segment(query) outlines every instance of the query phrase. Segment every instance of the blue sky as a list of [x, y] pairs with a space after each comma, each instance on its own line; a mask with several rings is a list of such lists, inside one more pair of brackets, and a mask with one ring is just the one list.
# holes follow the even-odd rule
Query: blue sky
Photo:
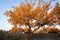
[[[12, 6], [19, 6], [22, 1], [23, 3], [23, 0], [0, 0], [0, 29], [7, 30], [11, 29], [12, 27], [10, 23], [8, 23], [7, 18], [4, 14], [6, 10], [12, 10]], [[60, 0], [57, 0], [51, 4], [54, 5], [55, 5], [56, 2], [59, 2], [60, 4]]]

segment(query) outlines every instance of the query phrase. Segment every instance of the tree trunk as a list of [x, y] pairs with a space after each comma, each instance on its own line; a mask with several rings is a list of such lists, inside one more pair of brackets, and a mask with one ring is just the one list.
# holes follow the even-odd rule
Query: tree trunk
[[28, 38], [25, 40], [31, 40], [31, 32], [28, 32], [26, 37]]
[[27, 33], [26, 34], [26, 40], [32, 40], [30, 39], [31, 37], [31, 27], [28, 23], [27, 25], [29, 26], [29, 29]]

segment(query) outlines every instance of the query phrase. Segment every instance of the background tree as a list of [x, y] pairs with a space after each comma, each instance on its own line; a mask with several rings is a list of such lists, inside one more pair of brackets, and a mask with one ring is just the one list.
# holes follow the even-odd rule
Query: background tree
[[11, 29], [11, 32], [15, 32], [13, 33], [19, 32], [24, 30], [22, 28], [14, 27]]
[[53, 9], [50, 14], [52, 17], [52, 21], [53, 19], [52, 23], [57, 22], [60, 20], [59, 16], [60, 18], [60, 11], [59, 13], [60, 9], [60, 4], [58, 3], [56, 3], [55, 7]]

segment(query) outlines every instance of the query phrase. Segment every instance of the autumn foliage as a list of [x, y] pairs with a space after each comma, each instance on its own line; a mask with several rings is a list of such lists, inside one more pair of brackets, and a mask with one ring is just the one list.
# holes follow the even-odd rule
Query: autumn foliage
[[16, 33], [17, 32], [23, 31], [23, 29], [21, 28], [13, 27], [11, 31], [12, 32]]
[[[47, 32], [53, 32], [56, 31], [56, 32], [58, 31], [58, 32], [60, 32], [60, 29], [58, 30], [57, 28], [55, 28], [54, 27], [52, 28], [51, 25], [53, 25], [53, 23], [57, 23], [59, 19], [58, 18], [57, 16], [58, 16], [58, 14], [60, 14], [59, 10], [60, 10], [60, 4], [59, 3], [56, 3], [56, 5], [53, 7], [51, 6], [51, 2], [53, 2], [54, 0], [49, 0], [49, 2], [45, 2], [45, 0], [29, 0], [29, 3], [28, 0], [25, 0], [25, 2], [22, 2], [19, 6], [16, 7], [13, 7], [14, 8], [14, 10], [6, 11], [6, 13], [5, 13], [7, 16], [9, 16], [9, 19], [8, 20], [10, 23], [16, 27], [18, 26], [19, 23], [19, 27], [20, 25], [25, 25], [25, 26], [28, 26], [29, 28], [26, 28], [22, 30], [26, 30], [26, 31], [30, 32], [32, 29], [31, 29], [33, 27], [35, 28], [37, 25], [38, 29], [40, 28], [41, 26], [44, 26], [44, 25], [50, 25], [51, 26], [45, 29], [45, 28], [41, 30], [38, 31], [44, 33], [46, 30]], [[19, 28], [13, 28], [13, 30], [11, 30], [15, 32], [20, 30]], [[48, 11], [52, 8], [53, 8], [49, 14]], [[36, 32], [38, 32], [36, 29]], [[35, 20], [35, 22], [33, 22]], [[38, 2], [36, 3], [36, 2]], [[58, 12], [59, 12], [59, 13]], [[60, 16], [60, 15], [59, 15]], [[30, 30], [30, 31], [29, 31]], [[35, 31], [34, 32], [35, 32]]]

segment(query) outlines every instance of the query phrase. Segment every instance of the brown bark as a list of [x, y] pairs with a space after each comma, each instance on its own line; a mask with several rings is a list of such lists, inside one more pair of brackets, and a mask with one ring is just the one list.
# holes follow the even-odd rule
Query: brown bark
[[26, 35], [26, 40], [32, 40], [30, 39], [31, 37], [31, 25], [30, 27], [29, 23], [26, 24], [29, 26], [29, 29]]

